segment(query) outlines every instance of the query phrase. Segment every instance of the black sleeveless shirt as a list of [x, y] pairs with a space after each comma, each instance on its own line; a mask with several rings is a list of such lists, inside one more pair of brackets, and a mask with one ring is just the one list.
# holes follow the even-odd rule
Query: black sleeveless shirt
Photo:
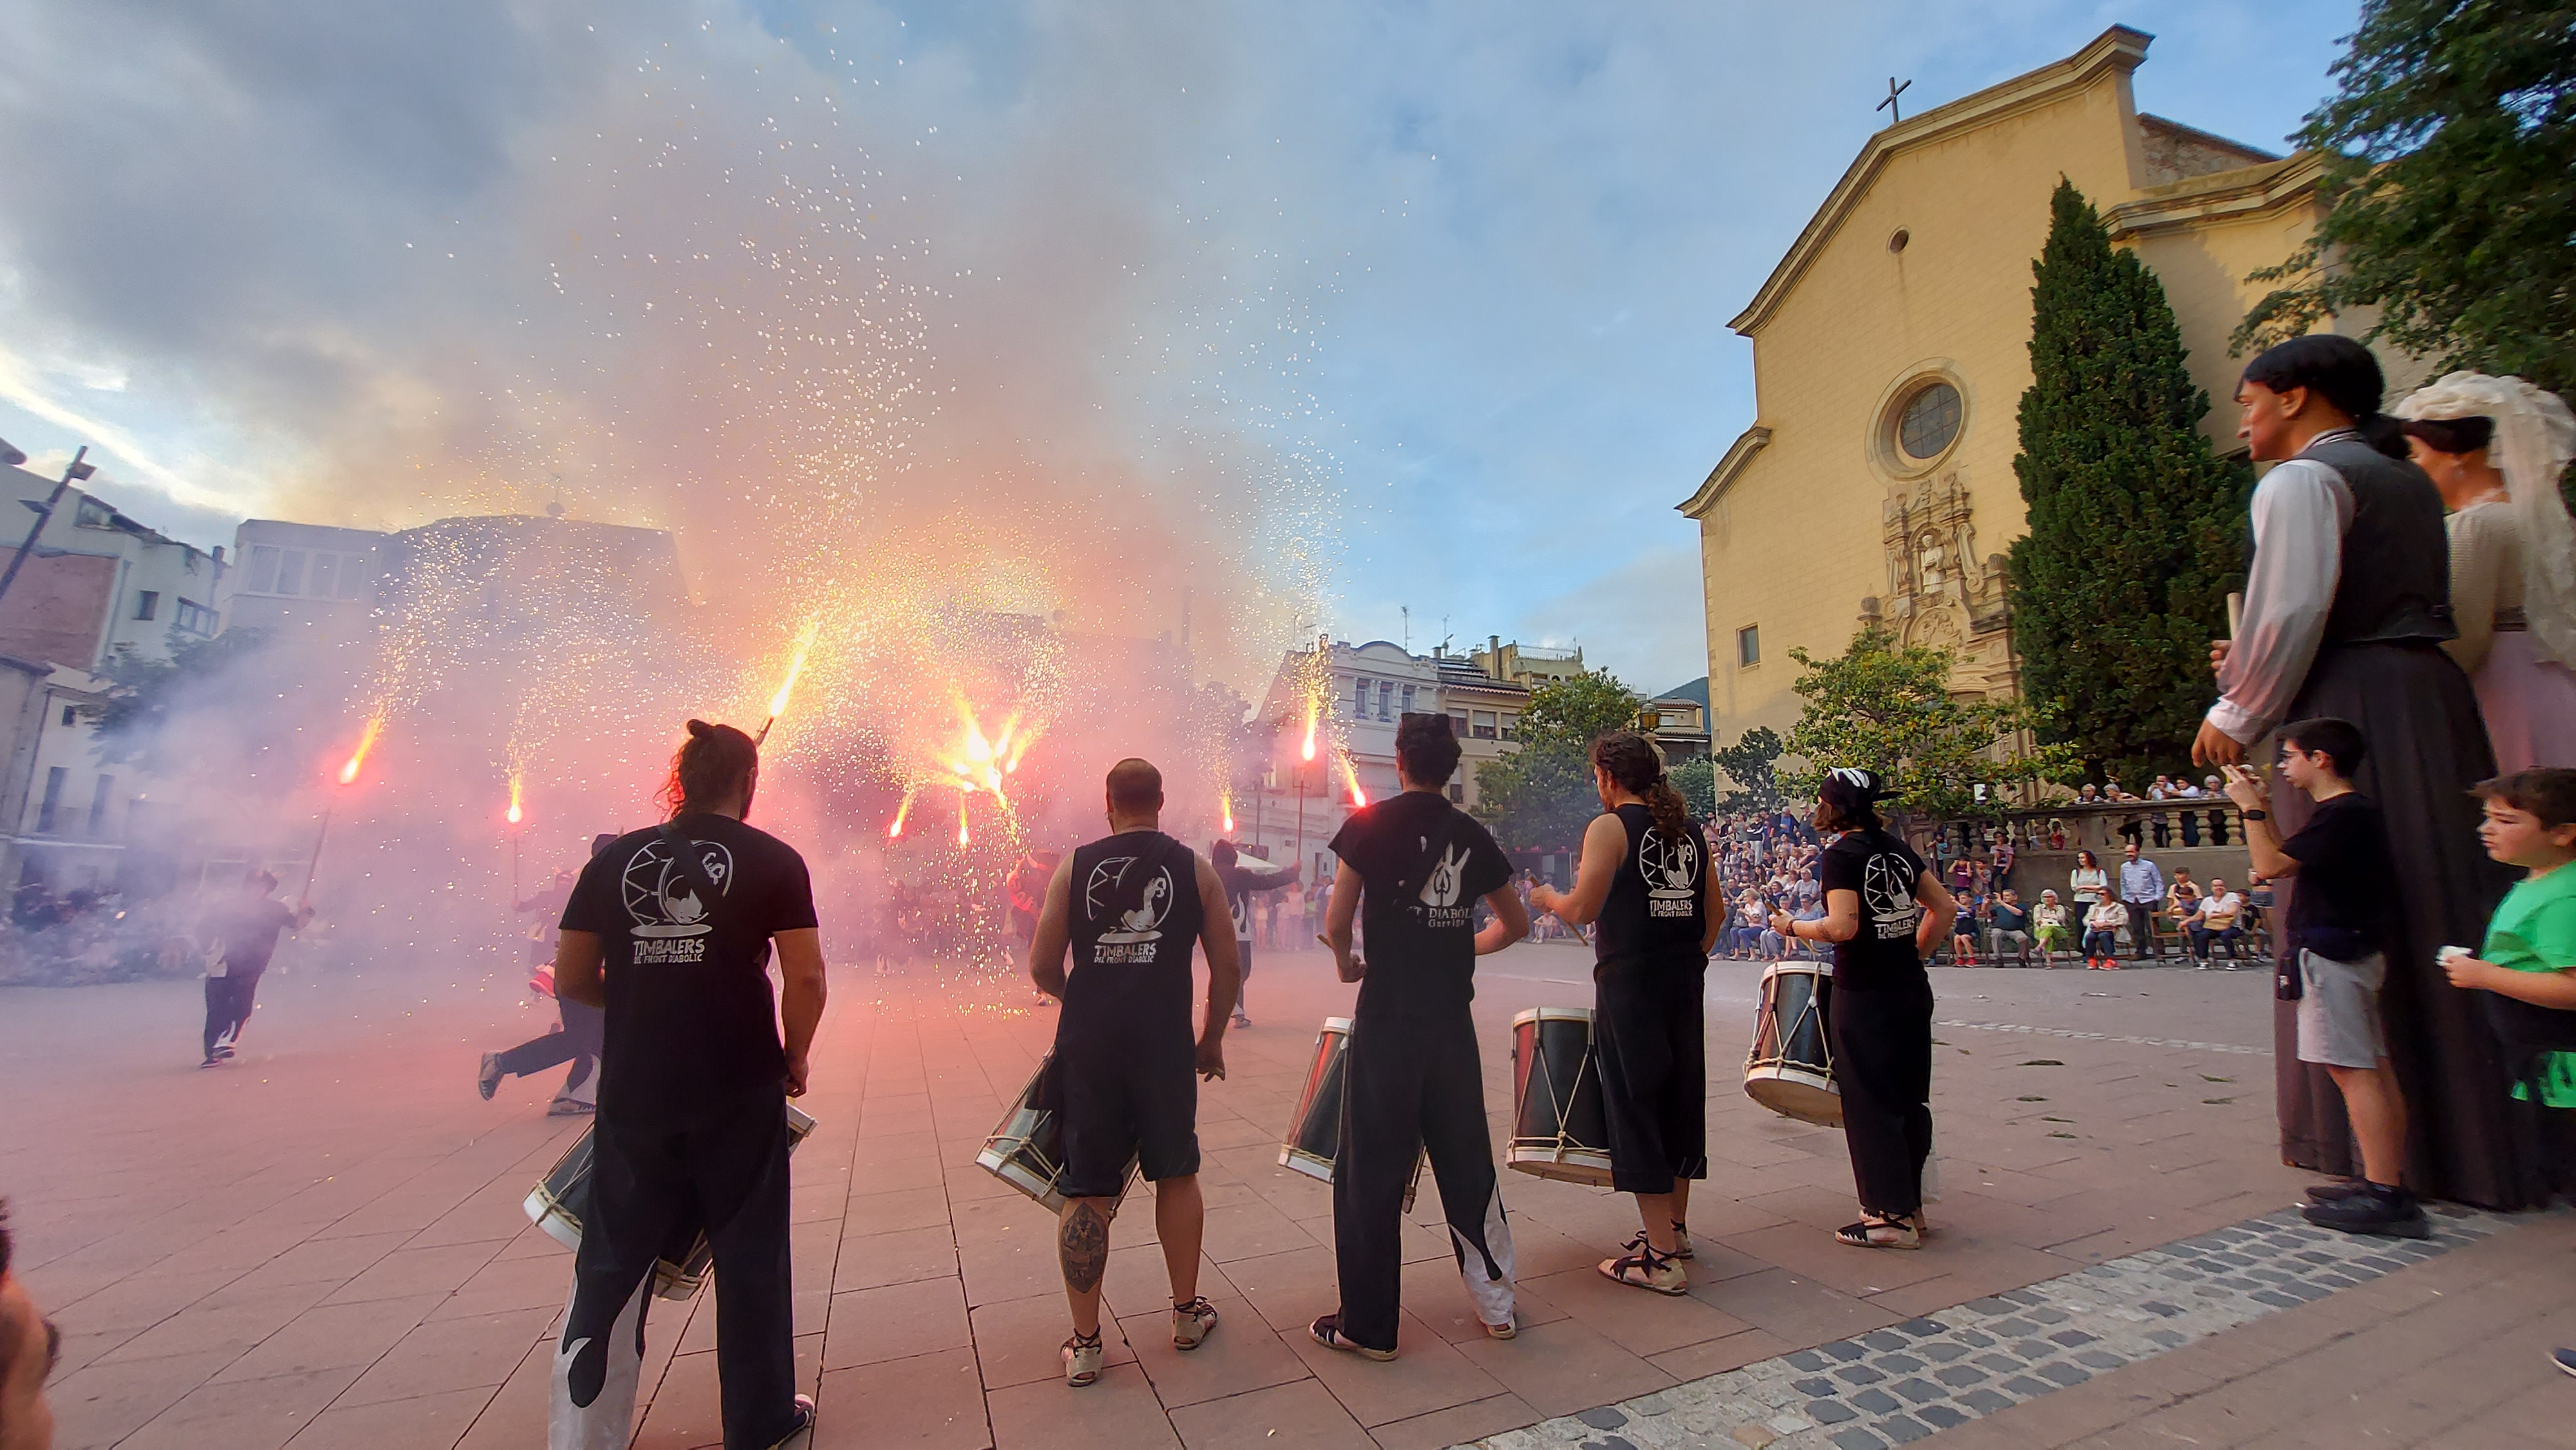
[[1072, 859], [1067, 910], [1072, 959], [1059, 1022], [1059, 1039], [1068, 1031], [1176, 1033], [1191, 1039], [1192, 957], [1203, 924], [1194, 853], [1160, 831], [1129, 831], [1078, 848]]
[[1686, 972], [1704, 972], [1705, 880], [1708, 864], [1705, 840], [1693, 822], [1678, 840], [1667, 840], [1655, 823], [1651, 809], [1643, 804], [1620, 805], [1615, 812], [1625, 830], [1628, 845], [1596, 922], [1596, 980], [1620, 975], [1641, 974], [1659, 977]]

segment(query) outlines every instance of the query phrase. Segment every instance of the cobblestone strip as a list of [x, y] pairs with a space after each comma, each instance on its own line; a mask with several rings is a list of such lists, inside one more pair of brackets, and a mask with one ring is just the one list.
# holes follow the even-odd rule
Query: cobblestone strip
[[2436, 1233], [2427, 1241], [2351, 1236], [2305, 1224], [2294, 1208], [1865, 1334], [1472, 1443], [1483, 1450], [1684, 1450], [1733, 1445], [1766, 1450], [1874, 1450], [1901, 1445], [2413, 1264], [2487, 1236], [2510, 1221], [2500, 1214], [2429, 1205]]
[[1940, 1020], [1934, 1024], [1939, 1027], [2039, 1035], [2078, 1040], [2187, 1049], [2242, 1055], [2271, 1056], [2274, 1049], [2227, 1044], [2138, 1036], [2128, 1036], [2018, 1024]]

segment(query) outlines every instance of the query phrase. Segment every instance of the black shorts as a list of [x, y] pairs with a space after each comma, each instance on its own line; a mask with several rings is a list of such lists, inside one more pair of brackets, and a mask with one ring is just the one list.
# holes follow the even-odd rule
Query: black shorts
[[1187, 1034], [1126, 1032], [1076, 1033], [1059, 1037], [1058, 1051], [1065, 1173], [1061, 1186], [1065, 1196], [1115, 1198], [1124, 1191], [1131, 1162], [1151, 1181], [1194, 1175], [1201, 1165], [1195, 1126], [1197, 1087], [1194, 1042]]

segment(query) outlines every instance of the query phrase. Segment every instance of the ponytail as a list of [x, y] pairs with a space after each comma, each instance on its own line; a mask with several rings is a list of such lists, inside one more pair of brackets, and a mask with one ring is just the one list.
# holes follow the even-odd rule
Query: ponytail
[[1634, 731], [1615, 731], [1600, 736], [1591, 745], [1590, 760], [1595, 767], [1607, 773], [1616, 785], [1640, 797], [1652, 814], [1656, 829], [1670, 840], [1684, 840], [1691, 828], [1687, 805], [1669, 781], [1660, 752], [1650, 739]]
[[750, 737], [735, 727], [692, 719], [686, 723], [689, 736], [674, 756], [671, 772], [659, 794], [660, 802], [671, 815], [707, 810], [740, 793], [747, 807], [752, 778], [758, 766], [757, 744]]

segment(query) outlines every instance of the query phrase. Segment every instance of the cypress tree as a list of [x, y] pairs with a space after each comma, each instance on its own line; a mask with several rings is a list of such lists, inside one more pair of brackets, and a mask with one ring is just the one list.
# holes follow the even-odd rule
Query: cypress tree
[[2251, 466], [2218, 456], [2197, 426], [2211, 404], [2190, 377], [2177, 323], [2157, 277], [2132, 253], [2115, 250], [2097, 210], [2063, 179], [2052, 198], [2052, 224], [2042, 255], [2034, 262], [2032, 383], [2020, 401], [2018, 475], [2029, 530], [2008, 553], [2014, 635], [2024, 693], [2037, 712], [2042, 741], [2069, 745], [2090, 779], [2118, 778], [2138, 785], [2151, 772], [2187, 768], [2189, 744], [2215, 690], [2207, 662], [2208, 641], [2225, 632], [2225, 596], [2240, 580]]

